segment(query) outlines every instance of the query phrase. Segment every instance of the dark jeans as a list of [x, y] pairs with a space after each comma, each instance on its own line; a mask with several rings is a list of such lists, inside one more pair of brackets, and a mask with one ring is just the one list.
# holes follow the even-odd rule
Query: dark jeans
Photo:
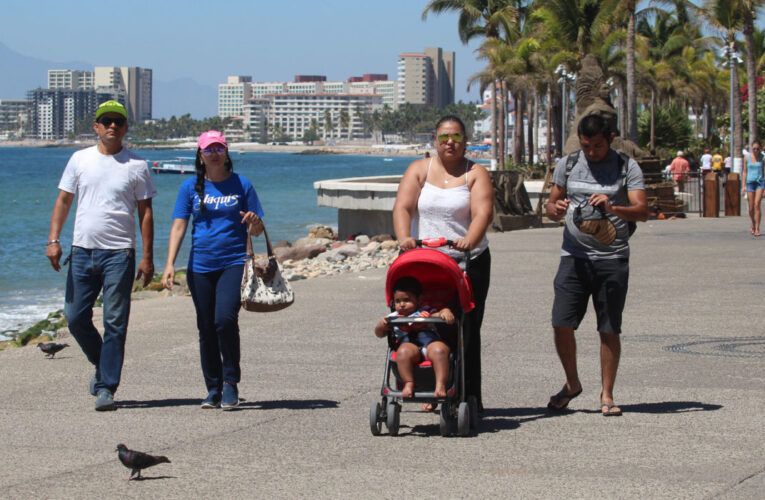
[[466, 395], [477, 397], [479, 409], [483, 409], [481, 385], [481, 340], [480, 335], [486, 300], [489, 288], [490, 280], [491, 258], [488, 247], [480, 256], [470, 261], [467, 273], [470, 279], [473, 290], [473, 299], [476, 307], [465, 318], [465, 371]]
[[240, 287], [244, 266], [238, 265], [224, 269], [203, 273], [188, 271], [187, 280], [196, 310], [200, 349], [201, 365], [206, 386], [209, 391], [222, 389], [223, 383], [237, 384], [240, 379], [240, 340], [238, 322], [238, 314], [240, 307]]
[[[105, 388], [115, 393], [119, 385], [124, 357], [124, 351], [130, 308], [131, 293], [135, 272], [135, 249], [105, 250], [73, 247], [67, 278], [65, 298], [65, 314], [71, 334], [78, 343], [88, 359], [96, 368], [98, 375], [95, 387], [97, 391]], [[102, 339], [92, 320], [94, 303], [103, 288], [103, 315], [104, 333]]]

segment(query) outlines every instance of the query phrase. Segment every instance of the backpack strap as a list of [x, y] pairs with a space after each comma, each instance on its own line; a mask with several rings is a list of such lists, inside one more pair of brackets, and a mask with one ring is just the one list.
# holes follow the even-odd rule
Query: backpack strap
[[574, 167], [578, 162], [581, 154], [581, 150], [579, 150], [573, 153], [572, 153], [567, 156], [565, 175], [565, 186], [567, 189], [567, 184], [570, 174]]

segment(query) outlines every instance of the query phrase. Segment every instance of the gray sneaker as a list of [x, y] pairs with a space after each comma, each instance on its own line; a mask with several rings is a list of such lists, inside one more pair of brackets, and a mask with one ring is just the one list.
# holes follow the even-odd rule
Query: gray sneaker
[[112, 392], [107, 389], [101, 389], [98, 393], [97, 398], [95, 404], [95, 411], [109, 411], [116, 410], [116, 406], [114, 401]]
[[92, 378], [89, 383], [89, 390], [91, 395], [93, 396], [97, 396], [96, 385], [99, 379], [99, 373], [97, 368]]

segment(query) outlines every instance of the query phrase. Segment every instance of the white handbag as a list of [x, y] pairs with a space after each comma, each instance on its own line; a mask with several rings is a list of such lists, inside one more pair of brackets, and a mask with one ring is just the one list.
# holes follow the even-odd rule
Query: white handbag
[[241, 300], [242, 306], [246, 311], [264, 312], [278, 311], [291, 305], [294, 301], [294, 292], [288, 281], [283, 278], [281, 267], [277, 261], [268, 235], [264, 227], [263, 232], [266, 240], [268, 257], [266, 266], [256, 264], [253, 252], [252, 237], [248, 235], [247, 256], [241, 284]]

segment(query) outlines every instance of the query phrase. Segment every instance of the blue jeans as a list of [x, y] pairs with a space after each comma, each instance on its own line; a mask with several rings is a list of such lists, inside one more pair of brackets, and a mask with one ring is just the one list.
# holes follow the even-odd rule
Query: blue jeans
[[201, 365], [206, 386], [208, 391], [221, 391], [223, 383], [237, 384], [240, 379], [240, 340], [238, 322], [238, 314], [241, 304], [240, 287], [244, 266], [243, 264], [216, 271], [203, 273], [188, 271], [187, 281], [196, 310], [199, 335]]
[[[68, 270], [65, 301], [65, 314], [71, 334], [76, 340], [88, 359], [96, 368], [97, 373], [96, 390], [107, 389], [114, 393], [119, 385], [124, 356], [124, 349], [128, 324], [132, 286], [135, 273], [135, 252], [133, 248], [114, 250], [90, 249], [72, 247], [71, 262]], [[92, 320], [94, 303], [103, 288], [103, 315], [104, 333], [102, 339]]]

